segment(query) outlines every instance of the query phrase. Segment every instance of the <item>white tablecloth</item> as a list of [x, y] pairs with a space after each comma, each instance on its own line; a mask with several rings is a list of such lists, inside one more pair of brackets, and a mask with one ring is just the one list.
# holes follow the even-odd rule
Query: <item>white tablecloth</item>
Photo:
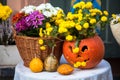
[[[57, 72], [48, 72], [44, 71], [39, 73], [34, 73], [30, 71], [30, 69], [22, 65], [24, 64], [22, 62], [18, 64], [17, 65], [15, 69], [15, 71], [14, 80], [113, 80], [113, 78], [110, 64], [105, 60], [102, 60], [95, 68], [91, 69], [84, 69], [86, 70], [79, 69], [75, 69], [73, 73], [70, 75], [61, 75]], [[65, 62], [60, 62], [63, 63]]]

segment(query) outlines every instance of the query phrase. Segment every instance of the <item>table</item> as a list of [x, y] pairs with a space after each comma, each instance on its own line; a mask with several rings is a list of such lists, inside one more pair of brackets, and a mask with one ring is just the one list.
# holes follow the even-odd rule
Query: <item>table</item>
[[[17, 65], [15, 69], [15, 71], [14, 80], [113, 80], [113, 78], [110, 64], [105, 60], [103, 59], [95, 68], [91, 69], [87, 69], [83, 70], [81, 69], [77, 69], [75, 68], [74, 72], [70, 75], [61, 75], [57, 72], [48, 72], [44, 71], [39, 73], [34, 73], [30, 71], [30, 69], [22, 65], [24, 64], [21, 62], [18, 64]], [[65, 62], [66, 64], [65, 60], [62, 60], [61, 63], [64, 63]]]

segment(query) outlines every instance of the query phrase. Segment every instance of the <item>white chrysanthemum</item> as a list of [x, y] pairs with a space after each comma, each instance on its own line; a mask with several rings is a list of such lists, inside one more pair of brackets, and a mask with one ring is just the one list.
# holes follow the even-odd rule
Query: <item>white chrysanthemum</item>
[[35, 10], [41, 10], [45, 9], [45, 4], [43, 4], [45, 3], [41, 4], [35, 8], [37, 9]]
[[28, 14], [34, 11], [36, 8], [35, 6], [29, 5], [30, 6], [26, 6], [22, 9], [21, 10], [20, 12], [25, 12], [25, 14]]
[[54, 7], [49, 3], [45, 3], [47, 4], [42, 3], [44, 4], [40, 4], [40, 5], [36, 7], [36, 10], [42, 11], [40, 12], [44, 14], [42, 15], [45, 15], [47, 17], [52, 17], [53, 15], [57, 15], [58, 10], [62, 9], [58, 7]]
[[46, 3], [46, 9], [49, 9], [54, 8], [50, 3]]
[[51, 17], [53, 14], [51, 12], [47, 11], [43, 11], [43, 14], [47, 17]]

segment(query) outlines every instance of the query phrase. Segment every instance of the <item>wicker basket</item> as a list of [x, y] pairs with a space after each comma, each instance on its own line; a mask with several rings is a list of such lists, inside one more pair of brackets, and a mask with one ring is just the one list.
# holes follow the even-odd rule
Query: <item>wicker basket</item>
[[[16, 35], [16, 33], [14, 33], [14, 37], [16, 44], [17, 47], [21, 57], [23, 59], [24, 63], [25, 66], [28, 67], [30, 62], [35, 56], [43, 60], [43, 62], [45, 58], [51, 53], [52, 49], [46, 45], [47, 49], [46, 47], [46, 50], [42, 51], [41, 49], [40, 51], [40, 45], [38, 43], [39, 38], [35, 37], [31, 37], [23, 36]], [[54, 54], [57, 58], [59, 62], [62, 54], [62, 48], [63, 42], [62, 42], [59, 40], [55, 39], [56, 45], [56, 47], [54, 49]], [[53, 40], [53, 38], [44, 38], [45, 41], [46, 39], [49, 40]]]

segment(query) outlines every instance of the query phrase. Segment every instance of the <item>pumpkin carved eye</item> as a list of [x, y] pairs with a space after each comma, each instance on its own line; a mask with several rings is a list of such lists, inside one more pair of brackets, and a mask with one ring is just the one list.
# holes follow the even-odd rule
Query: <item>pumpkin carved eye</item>
[[87, 49], [88, 51], [88, 47], [87, 46], [83, 46], [82, 48], [82, 52], [86, 51]]

